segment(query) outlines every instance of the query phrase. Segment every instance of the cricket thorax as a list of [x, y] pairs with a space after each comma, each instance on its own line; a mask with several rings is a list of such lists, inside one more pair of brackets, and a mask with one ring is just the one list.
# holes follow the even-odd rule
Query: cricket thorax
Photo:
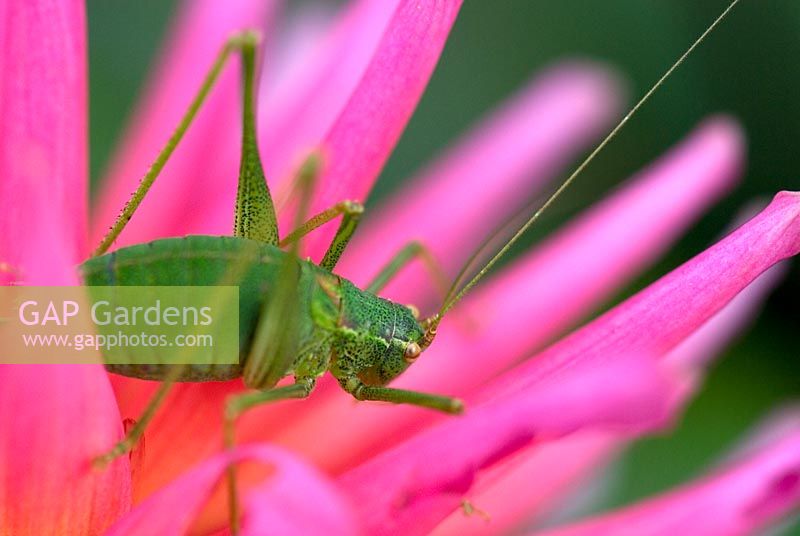
[[361, 290], [347, 280], [341, 279], [338, 290], [340, 309], [334, 336], [332, 373], [339, 379], [356, 376], [367, 385], [384, 385], [400, 374], [418, 357], [420, 350], [418, 342], [424, 333], [413, 313], [408, 307], [390, 301]]

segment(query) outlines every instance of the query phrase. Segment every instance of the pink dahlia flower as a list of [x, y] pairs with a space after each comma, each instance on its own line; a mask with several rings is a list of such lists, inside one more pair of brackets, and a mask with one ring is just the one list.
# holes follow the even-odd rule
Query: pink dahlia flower
[[[447, 417], [416, 408], [357, 403], [326, 379], [309, 400], [276, 404], [247, 414], [239, 423], [240, 449], [221, 453], [222, 402], [241, 382], [177, 386], [135, 450], [99, 471], [89, 461], [122, 437], [124, 419], [137, 418], [156, 384], [108, 375], [101, 366], [2, 366], [0, 377], [0, 532], [11, 534], [172, 534], [213, 532], [225, 526], [225, 505], [218, 485], [228, 463], [239, 463], [244, 482], [244, 534], [411, 534], [498, 533], [532, 527], [632, 438], [670, 425], [699, 386], [706, 364], [752, 315], [775, 278], [774, 265], [800, 251], [800, 193], [783, 193], [731, 234], [642, 291], [544, 350], [545, 345], [585, 317], [668, 248], [671, 242], [733, 185], [742, 165], [743, 136], [733, 119], [717, 117], [704, 121], [685, 140], [593, 208], [476, 290], [459, 307], [463, 318], [479, 317], [480, 323], [445, 321], [435, 344], [396, 385], [462, 396], [469, 406], [463, 417]], [[83, 4], [78, 0], [3, 0], [0, 4], [0, 275], [7, 284], [78, 284], [75, 268], [107, 227], [177, 120], [226, 34], [247, 27], [274, 34], [278, 0], [186, 1], [170, 34], [170, 42], [105, 181], [90, 230], [87, 224], [86, 34]], [[276, 199], [285, 200], [293, 170], [310, 149], [321, 149], [327, 158], [314, 208], [367, 195], [418, 102], [460, 8], [460, 0], [355, 0], [329, 25], [306, 19], [292, 40], [267, 40], [259, 116], [262, 154]], [[620, 111], [616, 77], [600, 65], [572, 61], [546, 71], [371, 215], [342, 262], [339, 273], [360, 284], [406, 240], [423, 239], [452, 272], [476, 243], [588, 145]], [[800, 417], [789, 413], [736, 457], [697, 483], [617, 512], [556, 530], [556, 534], [746, 534], [772, 522], [800, 504]], [[238, 161], [237, 73], [231, 68], [117, 245], [189, 233], [229, 233]], [[431, 308], [437, 297], [422, 273], [414, 267], [387, 289], [387, 297]], [[311, 240], [310, 255], [318, 255], [329, 229]]]

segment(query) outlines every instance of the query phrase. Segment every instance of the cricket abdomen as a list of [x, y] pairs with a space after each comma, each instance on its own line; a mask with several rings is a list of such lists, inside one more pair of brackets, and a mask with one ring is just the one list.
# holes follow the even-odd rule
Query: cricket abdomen
[[[170, 238], [124, 248], [86, 261], [80, 267], [85, 284], [91, 286], [198, 286], [239, 285], [239, 364], [184, 365], [177, 380], [190, 382], [230, 380], [241, 376], [249, 345], [265, 299], [276, 281], [280, 267], [287, 253], [274, 246], [238, 237], [189, 236], [181, 238]], [[109, 372], [143, 379], [162, 380], [171, 365], [133, 364], [121, 365], [107, 364]], [[310, 323], [308, 311], [301, 307], [301, 323], [305, 326]], [[197, 351], [209, 351], [198, 347]], [[230, 355], [225, 362], [230, 363]]]

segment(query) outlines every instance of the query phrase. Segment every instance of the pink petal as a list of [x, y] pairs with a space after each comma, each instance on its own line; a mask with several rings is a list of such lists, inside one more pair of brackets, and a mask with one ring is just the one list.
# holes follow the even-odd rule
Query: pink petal
[[[0, 63], [0, 199], [0, 262], [11, 264], [16, 279], [39, 285], [75, 284], [74, 268], [85, 241], [86, 151], [86, 82], [85, 17], [82, 2], [25, 1], [0, 2]], [[51, 533], [98, 533], [130, 507], [130, 471], [127, 458], [118, 460], [104, 471], [92, 470], [90, 458], [111, 447], [122, 435], [120, 416], [103, 368], [92, 366], [44, 366], [4, 365], [0, 370], [0, 508], [0, 532], [17, 535]]]
[[[476, 355], [492, 355], [493, 359], [482, 362], [482, 367], [469, 369], [460, 375], [459, 380], [474, 386], [478, 377], [487, 377], [488, 370], [499, 371], [568, 327], [631, 278], [643, 266], [657, 258], [707, 207], [728, 191], [740, 171], [742, 152], [742, 134], [737, 124], [722, 116], [702, 123], [688, 139], [635, 177], [625, 186], [523, 259], [464, 304], [466, 311], [480, 311], [483, 318], [489, 321], [486, 339], [477, 342], [468, 337], [460, 336], [449, 327], [448, 345], [438, 341], [447, 356], [436, 355], [414, 367], [404, 380], [440, 377], [444, 370], [452, 370], [466, 351]], [[590, 278], [586, 266], [592, 266]]]
[[14, 273], [13, 280], [43, 284], [69, 284], [75, 281], [74, 267], [86, 242], [87, 132], [85, 22], [82, 2], [69, 2], [8, 0], [0, 4], [2, 48], [0, 52], [0, 182], [0, 262], [8, 267], [4, 274]]
[[[461, 0], [400, 0], [361, 79], [345, 105], [325, 135], [307, 149], [314, 150], [318, 143], [324, 162], [314, 209], [316, 213], [344, 199], [364, 200], [393, 149], [416, 106], [432, 73], [461, 5]], [[327, 246], [335, 229], [327, 228], [317, 233], [309, 240], [311, 251], [323, 251]]]
[[631, 298], [520, 367], [520, 374], [502, 379], [496, 387], [509, 390], [526, 389], [539, 380], [556, 376], [576, 363], [584, 361], [607, 360], [608, 353], [644, 351], [660, 356], [673, 349], [718, 312], [743, 289], [771, 266], [800, 252], [800, 193], [782, 192], [777, 195], [767, 208], [727, 237]]
[[68, 365], [6, 365], [0, 368], [0, 512], [0, 533], [17, 535], [60, 534], [98, 534], [131, 507], [130, 465], [127, 457], [119, 458], [103, 471], [91, 467], [92, 457], [103, 453], [123, 436], [120, 416], [104, 371], [100, 366]]
[[[616, 352], [654, 352], [657, 356], [669, 351], [686, 352], [709, 346], [709, 341], [716, 343], [720, 333], [730, 333], [712, 324], [706, 326], [707, 333], [687, 339], [688, 335], [701, 326], [748, 284], [768, 267], [800, 251], [800, 195], [783, 192], [763, 212], [716, 245], [634, 297], [525, 364], [519, 366], [484, 390], [483, 398], [490, 399], [498, 397], [500, 393], [525, 393], [539, 388], [542, 382], [549, 383], [574, 373], [574, 369], [590, 363], [608, 367]], [[699, 362], [698, 358], [690, 359], [685, 355], [673, 358], [673, 363]], [[688, 385], [674, 403], [686, 398]], [[676, 345], [683, 340], [690, 350]], [[736, 319], [736, 306], [730, 314]]]
[[[479, 476], [473, 488], [474, 470], [485, 466], [462, 451], [473, 450], [478, 457], [483, 447], [493, 445], [494, 438], [503, 445], [503, 434], [500, 430], [477, 427], [471, 431], [475, 436], [459, 435], [458, 421], [450, 420], [413, 438], [345, 476], [344, 482], [348, 489], [355, 488], [357, 502], [362, 505], [373, 486], [380, 489], [386, 505], [367, 503], [367, 525], [376, 527], [393, 520], [399, 520], [392, 530], [405, 532], [404, 520], [413, 523], [414, 528], [431, 526], [453, 510], [470, 489], [477, 493], [486, 488]], [[567, 408], [574, 410], [596, 408], [604, 403], [625, 408], [624, 402], [612, 399], [599, 391], [601, 385], [617, 395], [624, 388], [636, 389], [637, 380], [627, 371], [615, 371], [614, 347], [605, 349], [605, 355], [593, 360], [581, 360], [578, 354], [558, 375], [522, 377], [537, 370], [522, 364], [507, 375], [527, 387], [508, 393], [509, 380], [497, 382], [482, 393], [481, 398], [493, 401], [475, 408], [479, 411], [505, 400], [545, 393], [550, 389], [567, 398], [571, 387], [584, 394], [586, 401], [563, 399], [547, 414], [556, 419], [568, 416]], [[542, 466], [538, 458], [531, 463], [522, 458], [501, 483], [500, 490], [510, 490], [501, 484], [519, 484], [521, 478], [527, 475], [531, 482], [554, 482], [564, 488], [566, 481], [586, 471], [588, 463], [608, 454], [613, 445], [612, 438], [622, 439], [617, 433], [587, 443], [579, 443], [576, 459], [565, 465]], [[747, 296], [742, 297], [677, 348], [685, 363], [688, 355], [716, 347], [732, 333], [731, 324], [735, 325], [743, 319], [741, 308], [750, 309], [764, 291], [756, 286]], [[524, 511], [520, 506], [532, 504], [526, 499], [552, 497], [553, 490], [527, 485], [531, 493], [519, 494], [517, 489], [500, 497], [516, 506], [500, 512], [508, 516], [500, 522], [510, 523]], [[661, 404], [669, 404], [671, 413], [679, 399], [685, 399], [687, 391], [679, 379], [671, 393], [659, 389]], [[597, 386], [586, 385], [582, 371], [601, 370], [610, 377], [598, 380]], [[490, 421], [501, 429], [505, 424], [500, 416], [494, 414]], [[422, 467], [431, 460], [437, 460], [437, 465], [422, 473]], [[396, 495], [392, 495], [392, 480], [402, 482]], [[389, 470], [387, 483], [373, 475], [380, 475]], [[349, 479], [358, 474], [362, 481], [360, 486]], [[635, 402], [627, 408], [642, 409]], [[487, 503], [478, 501], [477, 506], [483, 509]], [[525, 414], [522, 418], [530, 423], [530, 416]], [[523, 413], [517, 405], [516, 415]], [[390, 467], [399, 467], [393, 474]], [[414, 486], [410, 490], [401, 486]], [[664, 414], [653, 412], [651, 416]], [[415, 463], [421, 466], [415, 471]]]
[[[159, 65], [134, 115], [134, 119], [110, 166], [99, 201], [95, 207], [92, 244], [99, 242], [178, 123], [226, 39], [232, 32], [248, 28], [263, 29], [278, 0], [193, 0], [183, 4], [179, 16], [167, 34], [169, 38], [164, 47]], [[121, 246], [147, 241], [160, 237], [202, 232], [230, 233], [238, 173], [241, 104], [239, 67], [226, 69], [164, 171], [117, 242]], [[228, 226], [221, 228], [209, 228], [202, 217], [208, 203], [227, 203], [229, 214]]]
[[747, 286], [720, 311], [667, 355], [665, 359], [665, 364], [678, 370], [682, 370], [692, 375], [703, 371], [709, 362], [715, 358], [729, 342], [742, 335], [757, 317], [763, 303], [771, 292], [784, 277], [788, 269], [787, 262], [772, 267]]
[[[706, 122], [683, 144], [631, 181], [628, 185], [556, 235], [464, 303], [463, 309], [482, 322], [476, 332], [468, 333], [456, 322], [445, 322], [434, 346], [395, 383], [399, 386], [444, 393], [465, 394], [575, 322], [632, 277], [643, 266], [658, 256], [701, 211], [728, 189], [740, 166], [741, 135], [737, 126], [724, 118]], [[304, 405], [306, 417], [296, 417], [294, 426], [283, 429], [279, 441], [324, 462], [327, 467], [339, 468], [369, 454], [392, 437], [402, 436], [408, 428], [434, 418], [432, 414], [411, 408], [382, 408], [362, 404], [355, 412], [352, 401], [333, 385], [328, 396], [320, 391]], [[326, 448], [308, 439], [331, 427]], [[346, 418], [349, 434], [337, 434], [332, 428]], [[592, 277], [586, 277], [586, 265], [592, 265]], [[466, 362], [481, 366], [462, 366]]]
[[[285, 121], [290, 102], [297, 106], [298, 96], [304, 92], [298, 90], [304, 83], [308, 75], [309, 66], [316, 66], [317, 55], [328, 50], [325, 39], [337, 14], [336, 5], [324, 3], [301, 4], [287, 13], [281, 13], [281, 23], [275, 28], [276, 34], [270, 41], [270, 57], [264, 62], [259, 93], [258, 126], [263, 155], [267, 157], [270, 177], [274, 172], [275, 155], [264, 153], [265, 139], [275, 132], [294, 126], [297, 122], [289, 121], [282, 128], [277, 125], [275, 114], [280, 114]], [[302, 114], [306, 108], [301, 107], [292, 111]], [[307, 105], [310, 99], [304, 94], [304, 101]], [[332, 75], [336, 75], [340, 71], [336, 70]]]
[[351, 505], [338, 488], [308, 467], [295, 462], [295, 466], [271, 476], [266, 482], [249, 493], [246, 498], [244, 522], [242, 536], [259, 536], [265, 534], [321, 534], [333, 536], [359, 533]]
[[585, 428], [611, 429], [626, 433], [635, 433], [663, 423], [667, 408], [665, 403], [672, 387], [658, 371], [651, 356], [621, 357], [601, 366], [576, 367], [556, 381], [512, 396], [500, 396], [490, 403], [473, 406], [463, 417], [450, 419], [390, 449], [341, 477], [340, 482], [357, 503], [368, 532], [380, 529], [385, 534], [421, 534], [428, 531], [457, 507], [479, 472], [493, 465], [533, 441], [548, 441]]
[[[606, 432], [565, 438], [547, 445], [534, 445], [507, 464], [501, 475], [491, 475], [477, 482], [469, 496], [477, 505], [491, 515], [491, 524], [486, 524], [479, 518], [467, 517], [457, 510], [437, 528], [437, 535], [454, 534], [462, 535], [505, 532], [538, 519], [550, 512], [557, 502], [576, 487], [597, 466], [624, 445], [626, 439]], [[747, 287], [717, 314], [662, 359], [664, 364], [683, 374], [687, 374], [692, 385], [680, 395], [679, 407], [697, 390], [702, 369], [742, 332], [756, 316], [767, 296], [784, 274], [785, 266], [778, 265], [770, 269]]]
[[[713, 323], [706, 327], [707, 333], [687, 339], [687, 335], [702, 325], [735, 296], [745, 286], [770, 266], [800, 251], [800, 194], [783, 192], [761, 213], [725, 239], [618, 307], [495, 382], [485, 390], [484, 397], [491, 399], [501, 393], [528, 392], [539, 387], [540, 382], [553, 382], [590, 362], [609, 365], [609, 355], [622, 351], [655, 352], [656, 356], [668, 351], [687, 352], [687, 348], [676, 345], [682, 340], [692, 349], [703, 348], [730, 330], [721, 330]], [[694, 363], [703, 361], [679, 355], [672, 358], [673, 363]], [[737, 319], [736, 305], [730, 314]], [[679, 394], [682, 399], [687, 395], [685, 391]]]
[[[476, 243], [522, 207], [524, 202], [535, 193], [609, 123], [618, 108], [618, 84], [609, 71], [591, 64], [565, 63], [548, 70], [480, 125], [386, 204], [375, 209], [361, 227], [339, 266], [339, 272], [358, 284], [366, 284], [380, 265], [413, 239], [428, 244], [438, 260], [453, 272], [463, 263]], [[393, 299], [420, 304], [420, 299], [429, 303], [438, 295], [429, 274], [416, 265], [402, 273], [382, 294]], [[446, 218], [442, 217], [443, 207], [451, 207]]]
[[576, 536], [602, 534], [649, 536], [681, 534], [704, 535], [741, 535], [754, 533], [800, 506], [800, 417], [795, 415], [793, 429], [747, 457], [718, 471], [698, 482], [634, 506], [568, 527], [546, 532], [547, 536]]
[[599, 431], [592, 430], [578, 433], [544, 444], [533, 444], [482, 477], [477, 479], [475, 485], [464, 497], [490, 517], [488, 521], [477, 515], [467, 516], [460, 508], [454, 511], [433, 530], [436, 536], [455, 535], [506, 534], [521, 526], [526, 526], [552, 512], [554, 508], [563, 506], [563, 501], [617, 453], [622, 443], [618, 434], [607, 430]]
[[244, 501], [245, 508], [242, 534], [330, 534], [335, 535], [356, 534], [356, 529], [349, 505], [334, 486], [313, 469], [282, 450], [260, 445], [239, 448], [232, 454], [224, 453], [211, 458], [182, 476], [139, 505], [127, 515], [119, 520], [106, 534], [110, 536], [119, 535], [185, 534], [197, 517], [225, 475], [225, 470], [230, 462], [256, 461], [267, 465], [269, 473], [264, 482], [246, 494]]
[[301, 72], [296, 75], [292, 90], [264, 101], [260, 117], [260, 135], [265, 167], [273, 187], [278, 190], [290, 180], [292, 171], [307, 154], [320, 143], [348, 102], [365, 73], [401, 0], [386, 0], [380, 3], [369, 0], [353, 0], [317, 46]]

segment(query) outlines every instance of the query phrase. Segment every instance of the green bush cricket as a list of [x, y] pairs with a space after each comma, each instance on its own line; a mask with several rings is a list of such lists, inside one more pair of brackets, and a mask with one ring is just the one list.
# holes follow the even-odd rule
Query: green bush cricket
[[[256, 143], [254, 90], [257, 36], [249, 31], [232, 36], [226, 43], [180, 123], [93, 256], [79, 267], [88, 286], [125, 285], [179, 286], [233, 284], [240, 285], [240, 363], [236, 365], [106, 365], [114, 373], [163, 382], [157, 394], [125, 438], [97, 460], [103, 464], [131, 450], [175, 381], [224, 381], [241, 377], [251, 391], [228, 399], [225, 412], [226, 446], [233, 446], [234, 421], [243, 412], [261, 403], [309, 397], [318, 378], [329, 370], [343, 389], [357, 399], [415, 405], [453, 414], [462, 413], [464, 406], [458, 398], [386, 387], [433, 343], [441, 319], [494, 265], [560, 195], [674, 71], [739, 2], [734, 0], [727, 8], [649, 90], [607, 136], [513, 236], [464, 286], [459, 286], [482, 247], [469, 260], [450, 287], [437, 314], [421, 320], [414, 309], [376, 296], [397, 271], [414, 259], [422, 259], [441, 278], [426, 248], [414, 242], [401, 250], [363, 290], [333, 272], [357, 226], [364, 208], [356, 201], [346, 201], [305, 220], [315, 177], [322, 162], [313, 153], [300, 169], [297, 180], [299, 199], [295, 230], [281, 239], [274, 206], [264, 175]], [[106, 253], [127, 224], [195, 117], [231, 54], [240, 53], [244, 72], [242, 149], [233, 237], [193, 236], [163, 239]], [[298, 258], [300, 240], [310, 232], [341, 215], [341, 223], [323, 259], [318, 264]], [[292, 375], [295, 383], [277, 386], [281, 378]], [[232, 527], [236, 526], [235, 493], [232, 503]]]

